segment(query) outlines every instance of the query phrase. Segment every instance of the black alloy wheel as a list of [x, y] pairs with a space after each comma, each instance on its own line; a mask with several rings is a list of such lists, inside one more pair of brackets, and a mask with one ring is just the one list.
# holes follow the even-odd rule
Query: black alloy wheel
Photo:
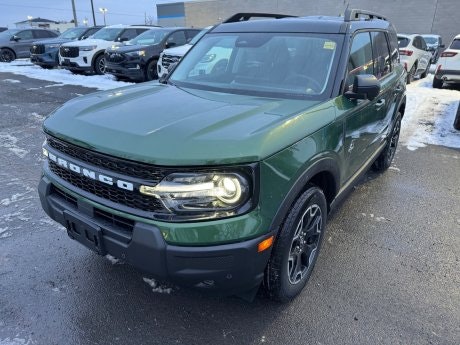
[[384, 171], [389, 168], [392, 162], [395, 155], [399, 140], [401, 124], [401, 114], [402, 113], [398, 112], [390, 135], [387, 143], [384, 149], [380, 155], [375, 161], [373, 166], [375, 170], [380, 171]]
[[15, 60], [15, 55], [13, 51], [7, 48], [3, 48], [0, 52], [0, 62], [7, 62], [7, 63], [11, 62]]

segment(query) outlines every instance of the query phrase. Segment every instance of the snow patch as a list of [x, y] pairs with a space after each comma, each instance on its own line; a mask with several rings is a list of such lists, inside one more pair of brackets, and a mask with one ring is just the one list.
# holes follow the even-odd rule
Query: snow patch
[[12, 83], [21, 83], [21, 81], [14, 79], [4, 79], [3, 82]]
[[18, 138], [10, 134], [0, 134], [0, 147], [2, 147], [6, 148], [17, 156], [22, 159], [23, 158], [30, 152], [17, 146]]
[[5, 228], [0, 228], [0, 239], [5, 238], [12, 236], [12, 233], [11, 232], [7, 232], [8, 228], [9, 229], [8, 227], [3, 227]]
[[400, 172], [400, 169], [396, 167], [391, 166], [387, 169], [392, 170], [398, 172]]
[[4, 340], [0, 339], [0, 345], [30, 345], [34, 344], [34, 343], [30, 337], [28, 340], [20, 338], [5, 338]]
[[26, 195], [32, 192], [34, 192], [34, 189], [30, 187], [25, 187], [26, 191], [22, 193], [17, 193], [13, 195], [9, 198], [7, 198], [0, 200], [0, 205], [5, 206], [7, 206], [13, 203], [20, 201], [29, 200], [27, 199], [32, 199], [32, 197], [26, 197]]
[[58, 83], [59, 84], [46, 86], [49, 87], [59, 87], [65, 85], [75, 85], [90, 88], [96, 88], [100, 90], [106, 90], [126, 86], [133, 83], [122, 82], [116, 81], [112, 75], [73, 75], [70, 71], [62, 69], [44, 69], [38, 66], [32, 65], [24, 65], [24, 60], [17, 63], [0, 63], [0, 72], [7, 72], [19, 75], [23, 75], [32, 78]]
[[428, 144], [445, 146], [449, 147], [460, 148], [460, 131], [454, 130], [453, 125], [460, 100], [460, 92], [455, 90], [441, 89], [433, 89], [431, 85], [433, 76], [429, 75], [428, 77], [407, 86], [407, 102], [405, 114], [402, 123], [400, 142], [410, 150], [415, 150]]
[[104, 257], [112, 263], [112, 265], [123, 264], [123, 261], [112, 256], [113, 255], [108, 254]]
[[160, 285], [155, 279], [152, 279], [144, 277], [143, 280], [145, 282], [152, 288], [152, 292], [160, 293], [164, 293], [169, 294], [172, 292], [172, 288], [168, 288]]

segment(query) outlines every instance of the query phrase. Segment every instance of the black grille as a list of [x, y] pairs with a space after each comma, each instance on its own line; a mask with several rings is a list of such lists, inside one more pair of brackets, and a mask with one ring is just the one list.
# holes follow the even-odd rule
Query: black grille
[[45, 52], [45, 46], [42, 44], [34, 44], [30, 49], [31, 54], [44, 54]]
[[180, 56], [168, 55], [164, 54], [162, 58], [162, 66], [166, 68], [168, 68], [170, 64], [177, 62], [182, 58]]
[[56, 139], [48, 136], [47, 139], [49, 145], [53, 148], [78, 160], [83, 161], [97, 167], [102, 168], [128, 176], [148, 180], [154, 184], [159, 182], [168, 174], [168, 170], [164, 168], [160, 168], [156, 166], [129, 161], [120, 159], [106, 155], [97, 153]]
[[107, 52], [106, 54], [105, 52], [105, 58], [107, 62], [118, 63], [122, 62], [126, 59], [124, 55], [119, 53], [111, 53]]
[[159, 212], [164, 211], [164, 209], [161, 202], [154, 198], [143, 195], [138, 192], [126, 191], [118, 188], [118, 187], [109, 185], [86, 177], [66, 169], [62, 168], [50, 160], [49, 165], [52, 172], [64, 180], [76, 187], [101, 198], [136, 209], [149, 212]]
[[63, 57], [70, 58], [74, 58], [79, 56], [79, 47], [73, 47], [61, 46], [60, 49], [60, 55]]
[[52, 193], [59, 196], [62, 199], [73, 205], [76, 209], [78, 207], [77, 200], [76, 198], [65, 192], [60, 189], [53, 186], [53, 188]]

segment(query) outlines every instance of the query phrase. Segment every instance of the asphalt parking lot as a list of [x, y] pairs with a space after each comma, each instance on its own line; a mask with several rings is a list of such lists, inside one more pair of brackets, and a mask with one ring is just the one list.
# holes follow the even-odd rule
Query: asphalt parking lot
[[36, 189], [41, 169], [41, 126], [44, 116], [67, 100], [96, 90], [77, 86], [64, 85], [1, 72], [0, 77], [0, 239], [0, 345], [71, 344], [395, 344], [460, 344], [460, 150], [431, 145], [412, 151], [400, 145], [393, 166], [383, 175], [368, 173], [330, 219], [324, 245], [311, 280], [301, 296], [289, 304], [276, 304], [260, 294], [252, 304], [232, 297], [226, 298], [211, 297], [175, 287], [168, 293], [155, 290], [143, 280], [146, 276], [125, 264], [114, 263], [91, 252], [68, 238], [63, 228], [47, 218], [41, 209]]

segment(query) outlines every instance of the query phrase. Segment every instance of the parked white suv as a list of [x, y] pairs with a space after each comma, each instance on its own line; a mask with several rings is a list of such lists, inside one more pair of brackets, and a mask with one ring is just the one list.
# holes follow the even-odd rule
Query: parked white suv
[[75, 41], [62, 44], [59, 51], [59, 57], [60, 65], [74, 73], [83, 72], [93, 72], [97, 74], [104, 74], [105, 70], [105, 62], [104, 55], [105, 49], [114, 46], [119, 45], [136, 37], [145, 31], [151, 29], [151, 26], [116, 25], [112, 25], [101, 29], [88, 39], [81, 41]]
[[400, 59], [401, 63], [403, 63], [408, 73], [407, 76], [407, 85], [413, 80], [416, 75], [420, 75], [420, 78], [425, 78], [429, 71], [432, 55], [427, 46], [425, 41], [421, 35], [410, 35], [398, 34], [398, 40]]
[[457, 35], [446, 50], [440, 55], [433, 80], [433, 88], [441, 88], [444, 82], [449, 83], [451, 82], [456, 83], [460, 82], [460, 35]]

